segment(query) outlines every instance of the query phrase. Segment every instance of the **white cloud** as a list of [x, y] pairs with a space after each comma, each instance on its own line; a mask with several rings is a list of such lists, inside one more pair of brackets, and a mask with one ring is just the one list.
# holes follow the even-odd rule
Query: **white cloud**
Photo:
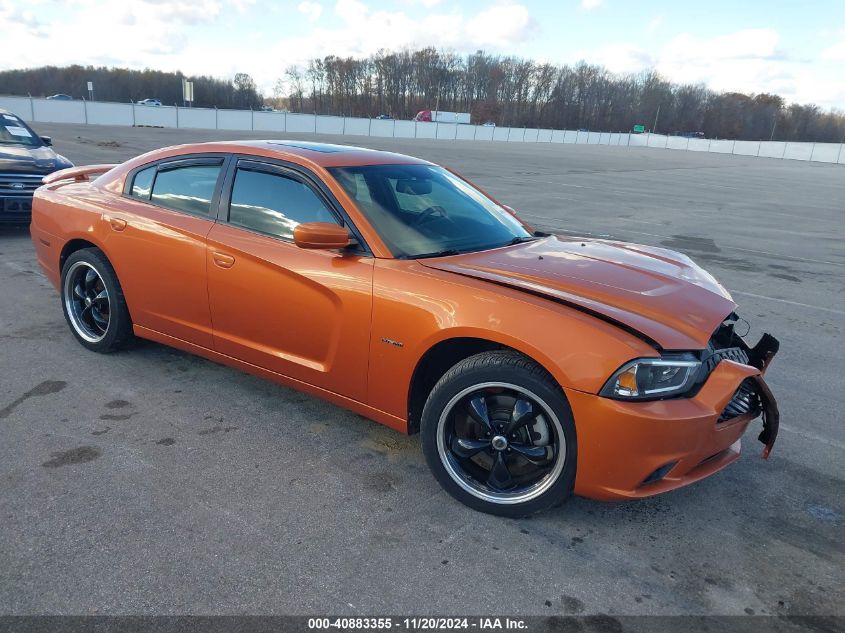
[[297, 7], [298, 11], [303, 14], [312, 22], [316, 21], [320, 18], [323, 9], [322, 5], [316, 2], [312, 2], [307, 0], [300, 3]]
[[11, 31], [23, 27], [28, 35], [38, 37], [46, 37], [46, 31], [42, 23], [36, 18], [32, 12], [18, 8], [11, 1], [3, 0], [0, 4], [0, 21], [4, 26], [4, 31]]
[[592, 63], [600, 63], [613, 72], [633, 73], [653, 68], [670, 80], [680, 83], [704, 83], [716, 91], [734, 91], [748, 93], [766, 92], [779, 94], [791, 102], [808, 103], [812, 102], [827, 108], [845, 106], [845, 78], [842, 74], [840, 59], [845, 59], [845, 41], [830, 46], [821, 55], [822, 61], [815, 60], [811, 63], [791, 57], [780, 48], [780, 38], [778, 32], [771, 29], [747, 29], [703, 39], [684, 32], [674, 37], [660, 49], [650, 52], [644, 48], [622, 43], [587, 51], [579, 51], [575, 59], [583, 58]]
[[590, 63], [602, 65], [612, 72], [617, 73], [636, 73], [654, 66], [657, 60], [646, 51], [637, 47], [625, 44], [616, 44], [589, 52], [581, 51], [576, 57], [584, 59]]
[[662, 15], [658, 15], [651, 19], [647, 25], [646, 29], [649, 34], [653, 34], [659, 30], [662, 25], [664, 19]]
[[826, 48], [821, 53], [821, 59], [829, 61], [845, 61], [845, 30], [840, 32], [841, 40]]
[[443, 0], [422, 0], [421, 2], [422, 6], [423, 6], [428, 9], [432, 8], [440, 3]]
[[468, 21], [466, 28], [467, 33], [475, 44], [488, 46], [500, 44], [504, 42], [509, 43], [524, 40], [532, 25], [528, 9], [522, 4], [501, 4], [487, 9]]
[[581, 4], [582, 8], [589, 11], [597, 8], [603, 4], [604, 0], [581, 0]]

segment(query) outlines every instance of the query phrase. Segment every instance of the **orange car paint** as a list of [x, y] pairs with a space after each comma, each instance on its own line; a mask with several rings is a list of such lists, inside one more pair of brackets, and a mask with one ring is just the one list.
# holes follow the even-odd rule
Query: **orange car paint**
[[[684, 256], [665, 250], [596, 240], [553, 238], [484, 252], [425, 260], [394, 259], [374, 228], [325, 168], [369, 164], [426, 163], [408, 156], [356, 149], [328, 154], [271, 142], [230, 142], [170, 147], [137, 157], [87, 182], [103, 169], [75, 168], [71, 174], [56, 173], [35, 195], [31, 233], [39, 263], [54, 286], [59, 287], [62, 251], [80, 240], [99, 247], [111, 261], [120, 280], [137, 335], [179, 348], [311, 393], [404, 432], [409, 432], [409, 389], [420, 360], [437, 344], [458, 338], [481, 339], [518, 350], [544, 366], [564, 390], [573, 411], [578, 437], [578, 465], [575, 492], [592, 498], [617, 499], [651, 495], [685, 485], [718, 470], [739, 457], [739, 440], [751, 419], [738, 418], [717, 428], [716, 419], [744, 377], [761, 374], [756, 368], [723, 361], [695, 397], [651, 402], [619, 402], [596, 395], [611, 374], [630, 359], [660, 355], [657, 349], [702, 349], [715, 328], [736, 306], [712, 278], [698, 273]], [[287, 161], [308, 171], [328, 187], [368, 245], [373, 256], [350, 255], [338, 251], [301, 249], [289, 242], [243, 230], [223, 222], [186, 215], [122, 196], [126, 174], [136, 167], [168, 157], [201, 153], [246, 155]], [[639, 485], [649, 473], [672, 460], [679, 463], [665, 478], [653, 485]]]

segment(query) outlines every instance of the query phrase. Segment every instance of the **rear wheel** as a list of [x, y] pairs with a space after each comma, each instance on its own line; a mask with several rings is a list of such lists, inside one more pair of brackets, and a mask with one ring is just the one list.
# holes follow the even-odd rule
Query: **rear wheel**
[[100, 353], [109, 353], [121, 348], [132, 338], [132, 323], [121, 288], [113, 267], [103, 253], [98, 248], [85, 248], [72, 253], [66, 260], [62, 269], [61, 288], [63, 312], [73, 334], [84, 347]]
[[552, 377], [539, 365], [518, 353], [509, 351], [493, 351], [470, 357], [459, 363], [443, 376], [434, 388], [423, 410], [421, 429], [424, 453], [432, 472], [447, 492], [467, 505], [481, 511], [504, 516], [525, 516], [560, 503], [570, 495], [574, 484], [577, 454], [575, 428], [566, 398]]

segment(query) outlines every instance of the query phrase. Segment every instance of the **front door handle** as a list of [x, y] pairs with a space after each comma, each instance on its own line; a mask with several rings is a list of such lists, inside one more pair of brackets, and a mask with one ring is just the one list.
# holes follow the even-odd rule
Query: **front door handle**
[[212, 256], [214, 263], [218, 266], [222, 268], [231, 268], [235, 262], [235, 258], [232, 256], [224, 253], [216, 252], [212, 252]]
[[108, 222], [113, 230], [118, 231], [122, 231], [126, 228], [127, 224], [126, 220], [119, 218], [112, 217], [107, 215], [102, 215], [103, 219]]

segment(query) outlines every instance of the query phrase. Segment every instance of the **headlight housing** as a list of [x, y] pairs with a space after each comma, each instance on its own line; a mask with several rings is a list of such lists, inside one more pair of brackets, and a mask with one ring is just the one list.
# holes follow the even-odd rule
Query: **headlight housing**
[[666, 356], [659, 358], [650, 358], [636, 359], [625, 364], [611, 376], [600, 392], [601, 396], [623, 400], [652, 400], [678, 396], [688, 391], [694, 385], [696, 376], [701, 363], [690, 354], [674, 357]]

